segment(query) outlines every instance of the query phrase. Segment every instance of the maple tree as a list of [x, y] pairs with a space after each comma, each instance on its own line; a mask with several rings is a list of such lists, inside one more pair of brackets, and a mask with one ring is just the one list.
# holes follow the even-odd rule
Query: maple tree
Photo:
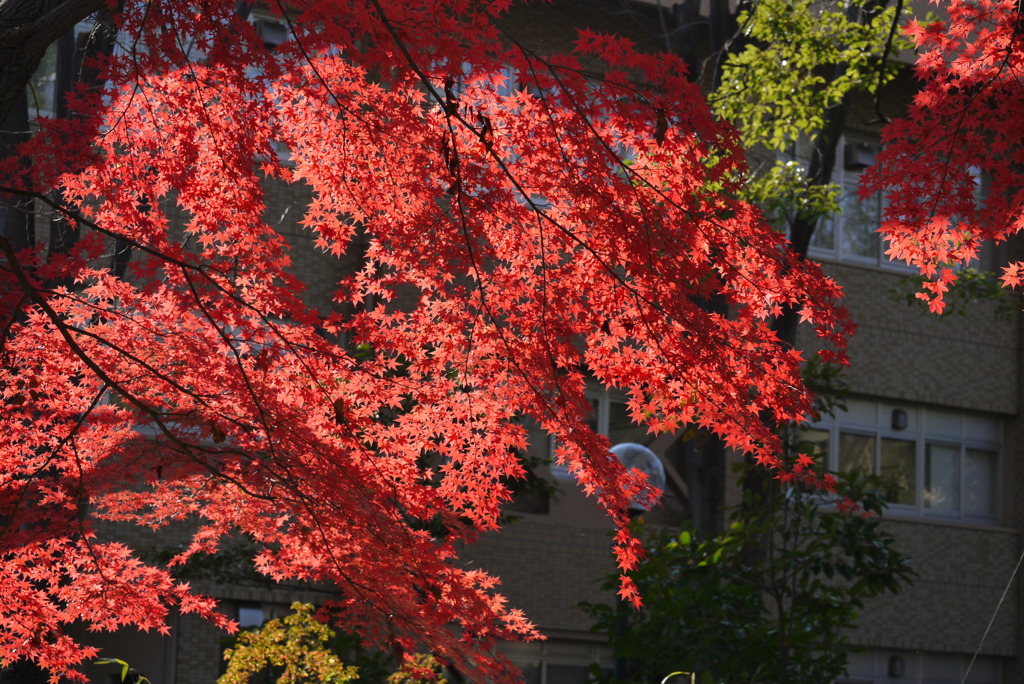
[[[399, 653], [421, 642], [460, 670], [504, 682], [514, 670], [488, 649], [495, 639], [537, 637], [529, 621], [495, 592], [497, 579], [459, 564], [460, 545], [497, 526], [509, 479], [523, 476], [524, 415], [556, 437], [555, 454], [616, 523], [615, 552], [624, 571], [634, 567], [640, 548], [627, 526], [627, 502], [652, 493], [637, 471], [626, 472], [587, 423], [586, 375], [625, 391], [633, 417], [656, 432], [699, 424], [787, 478], [815, 479], [807, 463], [781, 464], [773, 424], [799, 421], [811, 406], [799, 374], [801, 355], [780, 342], [767, 319], [792, 306], [819, 331], [827, 357], [841, 358], [847, 326], [838, 288], [814, 265], [795, 257], [753, 206], [736, 198], [742, 163], [733, 129], [716, 121], [678, 58], [639, 54], [625, 40], [583, 31], [573, 54], [539, 56], [506, 39], [499, 20], [507, 1], [287, 0], [267, 8], [291, 33], [283, 44], [267, 46], [230, 0], [153, 0], [108, 7], [118, 38], [118, 49], [93, 52], [96, 80], [65, 94], [69, 115], [38, 120], [38, 131], [0, 159], [0, 189], [9, 205], [28, 197], [64, 227], [68, 241], [49, 251], [8, 229], [0, 238], [0, 387], [4, 403], [0, 457], [0, 663], [30, 659], [59, 676], [96, 652], [63, 633], [72, 622], [107, 631], [128, 625], [165, 631], [167, 611], [195, 612], [230, 628], [212, 601], [171, 578], [170, 569], [239, 535], [259, 546], [254, 566], [269, 577], [328, 582], [340, 597], [322, 611]], [[298, 222], [323, 250], [340, 258], [360, 248], [360, 267], [337, 283], [338, 312], [324, 315], [305, 306], [284, 236], [266, 217], [266, 183], [282, 183], [311, 196]], [[184, 519], [195, 524], [190, 546], [164, 565], [144, 563], [126, 544], [97, 538], [96, 523], [110, 521], [156, 528]], [[109, 256], [131, 250], [131, 264], [112, 270]], [[729, 316], [703, 306], [712, 297], [728, 304]], [[638, 603], [634, 586], [624, 577], [621, 596]]]
[[[904, 3], [879, 0], [750, 0], [735, 3], [728, 0], [685, 0], [659, 15], [658, 30], [652, 31], [667, 49], [684, 57], [692, 78], [705, 86], [714, 114], [734, 124], [748, 161], [739, 186], [743, 198], [756, 204], [775, 227], [788, 233], [793, 253], [806, 257], [815, 232], [827, 217], [839, 212], [840, 188], [834, 183], [837, 153], [853, 99], [875, 97], [876, 115], [883, 116], [878, 97], [899, 71], [888, 59], [906, 45], [898, 30], [905, 13]], [[726, 479], [725, 446], [711, 434], [684, 441], [681, 468], [688, 486], [688, 510], [696, 529], [709, 536], [722, 532]], [[796, 346], [799, 310], [785, 307], [772, 323], [781, 340]], [[642, 12], [630, 12], [640, 26], [650, 26]], [[725, 313], [728, 303], [712, 301], [707, 305]], [[757, 487], [757, 478], [749, 477], [744, 486]]]
[[[884, 150], [864, 181], [863, 192], [886, 191], [888, 204], [881, 231], [889, 241], [889, 256], [915, 266], [927, 279], [918, 297], [927, 301], [932, 311], [941, 312], [945, 306], [944, 295], [956, 280], [959, 267], [972, 261], [985, 241], [1003, 242], [1024, 228], [1024, 150], [1019, 132], [1024, 96], [1020, 87], [1024, 73], [1024, 20], [1017, 0], [951, 1], [943, 7], [943, 20], [910, 22], [905, 30], [919, 52], [914, 73], [922, 84], [907, 112], [883, 130]], [[1021, 284], [1022, 263], [1014, 262], [1005, 267], [1002, 279], [1007, 287]]]

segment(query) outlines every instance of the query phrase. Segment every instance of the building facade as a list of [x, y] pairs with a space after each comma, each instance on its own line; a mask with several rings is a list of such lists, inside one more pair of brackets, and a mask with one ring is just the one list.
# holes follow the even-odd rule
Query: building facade
[[[809, 251], [845, 289], [847, 306], [859, 329], [850, 344], [849, 410], [810, 426], [806, 434], [827, 454], [830, 469], [864, 468], [897, 483], [884, 524], [919, 575], [910, 588], [869, 602], [850, 641], [864, 650], [851, 654], [849, 684], [960, 682], [970, 668], [969, 683], [1006, 684], [1023, 680], [1020, 600], [1014, 576], [1023, 548], [1019, 532], [1024, 524], [1021, 457], [1021, 322], [1018, 310], [988, 299], [959, 303], [957, 313], [940, 318], [907, 301], [910, 271], [888, 262], [876, 233], [882, 200], [859, 201], [846, 194], [841, 215], [819, 227]], [[559, 493], [539, 503], [510, 510], [511, 523], [466, 551], [467, 561], [503, 578], [501, 591], [533, 620], [548, 641], [504, 647], [530, 684], [584, 684], [590, 665], [611, 666], [612, 656], [577, 603], [612, 600], [599, 581], [613, 569], [608, 522], [560, 469], [542, 466], [537, 473], [557, 486]], [[94, 639], [107, 656], [129, 661], [155, 683], [208, 684], [218, 676], [225, 636], [201, 621], [180, 617], [170, 637], [125, 633]], [[658, 47], [655, 7], [614, 1], [560, 0], [520, 9], [508, 19], [510, 31], [541, 53], [570, 46], [577, 26], [628, 33], [639, 43]], [[317, 252], [308, 233], [286, 227], [305, 199], [285, 185], [268, 185], [268, 213], [295, 244], [295, 272], [309, 284], [309, 304], [325, 311], [332, 307], [334, 284], [356, 265]], [[221, 599], [224, 610], [247, 627], [282, 612], [294, 600], [315, 601], [324, 597], [317, 589], [201, 580], [198, 587]], [[863, 167], [859, 160], [878, 143], [877, 132], [851, 116], [835, 180], [850, 194]], [[595, 426], [614, 442], [648, 440], [643, 431], [628, 420], [622, 397], [594, 388]], [[654, 523], [676, 525], [688, 512], [677, 485], [651, 518]], [[171, 533], [147, 538], [134, 531], [137, 547], [157, 549], [178, 543]], [[551, 450], [539, 432], [532, 447], [539, 457]], [[687, 475], [673, 467], [683, 489]], [[988, 267], [1006, 256], [992, 253]], [[108, 681], [106, 670], [92, 681]]]
[[[855, 684], [969, 682], [995, 684], [1024, 680], [1021, 656], [1020, 601], [1015, 574], [1022, 557], [1021, 458], [1021, 324], [1019, 299], [964, 295], [946, 316], [936, 316], [914, 300], [913, 271], [888, 261], [878, 230], [883, 198], [857, 198], [857, 180], [878, 149], [879, 134], [872, 100], [854, 97], [847, 103], [846, 129], [837, 152], [834, 180], [841, 188], [841, 213], [818, 226], [808, 251], [845, 290], [846, 304], [858, 328], [850, 344], [848, 409], [808, 427], [804, 434], [819, 445], [831, 470], [861, 468], [894, 482], [883, 524], [918, 575], [911, 586], [868, 602], [852, 635], [848, 683]], [[586, 618], [574, 605], [580, 600], [594, 600], [597, 577], [608, 571], [607, 524], [589, 511], [570, 482], [551, 475], [563, 492], [546, 513], [529, 513], [469, 553], [501, 576], [508, 596], [529, 613], [550, 639], [542, 645], [518, 645], [508, 650], [532, 683], [563, 684], [587, 681], [581, 665], [588, 654], [607, 667], [611, 656], [600, 648]], [[882, 97], [891, 114], [907, 101], [915, 86], [907, 72]], [[1013, 256], [1015, 245], [984, 251], [976, 268], [990, 271]], [[640, 35], [653, 30], [641, 6], [617, 10]], [[605, 425], [611, 441], [644, 441], [612, 421]], [[600, 417], [616, 399], [595, 391], [595, 406]], [[558, 43], [550, 22], [540, 38], [547, 44]], [[575, 3], [581, 17], [597, 3]], [[726, 502], [738, 503], [735, 487], [726, 493]], [[812, 342], [807, 335], [797, 345], [807, 349]]]

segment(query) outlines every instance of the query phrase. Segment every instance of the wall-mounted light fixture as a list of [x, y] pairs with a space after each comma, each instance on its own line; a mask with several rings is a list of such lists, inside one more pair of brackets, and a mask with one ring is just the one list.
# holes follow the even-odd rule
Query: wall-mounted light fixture
[[903, 430], [907, 428], [908, 424], [908, 415], [906, 411], [902, 409], [893, 409], [891, 416], [891, 425], [894, 430]]
[[888, 676], [891, 678], [898, 678], [903, 676], [905, 671], [905, 666], [903, 658], [898, 655], [890, 655], [888, 662]]

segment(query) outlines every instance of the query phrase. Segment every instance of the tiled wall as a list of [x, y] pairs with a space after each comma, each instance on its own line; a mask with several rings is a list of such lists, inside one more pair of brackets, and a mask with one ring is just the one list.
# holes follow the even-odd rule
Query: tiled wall
[[[824, 269], [843, 286], [850, 315], [858, 327], [849, 345], [850, 363], [847, 378], [852, 393], [1013, 415], [1018, 411], [1019, 340], [1019, 315], [1013, 310], [997, 318], [996, 304], [982, 299], [960, 308], [966, 315], [955, 313], [943, 318], [930, 313], [922, 304], [909, 305], [899, 297], [914, 288], [905, 281], [906, 275], [878, 269], [827, 264]], [[809, 333], [805, 331], [800, 339], [810, 345]]]
[[[1019, 535], [1011, 530], [935, 524], [919, 521], [889, 520], [883, 523], [886, 530], [896, 536], [898, 549], [912, 560], [912, 566], [918, 574], [912, 585], [894, 596], [889, 594], [867, 601], [852, 640], [857, 645], [913, 650], [971, 653], [979, 645], [1017, 561]], [[1018, 610], [1014, 590], [998, 612], [981, 649], [982, 654], [1005, 656], [1014, 655], [1018, 650], [1015, 625]]]

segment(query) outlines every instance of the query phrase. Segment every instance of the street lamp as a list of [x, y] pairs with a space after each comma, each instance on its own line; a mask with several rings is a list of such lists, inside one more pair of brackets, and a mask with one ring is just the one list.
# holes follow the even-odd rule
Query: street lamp
[[[657, 499], [642, 501], [635, 498], [630, 503], [628, 509], [628, 515], [631, 519], [641, 516], [657, 503], [666, 485], [666, 477], [665, 470], [660, 458], [647, 447], [636, 443], [627, 442], [614, 445], [610, 450], [619, 460], [627, 470], [634, 469], [638, 470], [646, 475], [649, 485], [657, 490]], [[625, 658], [615, 657], [613, 665], [613, 673], [614, 681], [621, 681], [625, 679], [629, 669], [629, 664]], [[628, 629], [628, 621], [624, 621], [618, 625], [618, 629], [624, 631]]]
[[[666, 473], [660, 458], [646, 446], [630, 442], [614, 445], [610, 450], [619, 460], [627, 470], [634, 469], [638, 470], [646, 475], [650, 486], [658, 490], [658, 499], [648, 502], [649, 507], [655, 505], [666, 487]], [[629, 517], [633, 518], [648, 512], [649, 508], [636, 498], [629, 504]]]

